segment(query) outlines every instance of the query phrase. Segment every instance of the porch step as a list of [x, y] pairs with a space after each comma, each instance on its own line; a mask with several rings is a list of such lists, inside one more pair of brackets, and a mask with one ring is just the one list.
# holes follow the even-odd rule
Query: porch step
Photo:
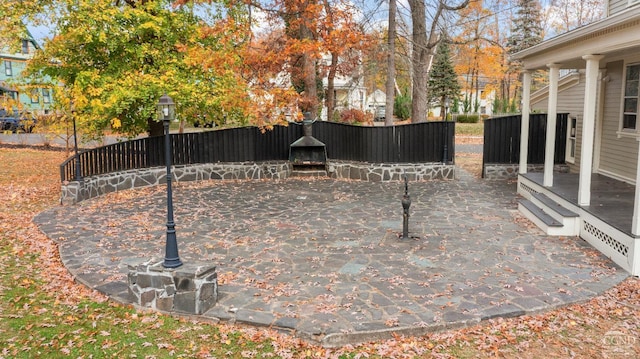
[[519, 201], [518, 209], [521, 213], [535, 224], [547, 234], [557, 236], [571, 236], [576, 235], [575, 232], [578, 227], [574, 224], [579, 221], [579, 217], [566, 217], [571, 219], [565, 224], [548, 214], [549, 213], [530, 200], [523, 199]]
[[539, 207], [530, 200], [523, 199], [519, 201], [519, 210], [528, 218], [544, 230], [544, 227], [552, 227], [561, 228], [563, 225], [545, 212], [544, 210]]
[[578, 214], [566, 208], [559, 204], [549, 197], [542, 193], [531, 193], [531, 201], [540, 207], [545, 209], [553, 217], [558, 220], [562, 222], [562, 218], [570, 218], [579, 217]]

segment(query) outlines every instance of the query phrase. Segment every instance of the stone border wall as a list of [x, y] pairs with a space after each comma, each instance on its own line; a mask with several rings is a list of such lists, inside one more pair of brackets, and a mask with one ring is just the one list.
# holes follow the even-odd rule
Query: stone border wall
[[386, 163], [374, 164], [357, 162], [337, 161], [330, 161], [327, 167], [329, 175], [333, 178], [340, 179], [351, 179], [374, 182], [387, 181], [395, 181], [402, 180], [405, 173], [410, 181], [418, 181], [440, 179], [455, 179], [455, 166], [441, 163], [427, 163], [417, 164], [395, 163]]
[[[166, 167], [149, 168], [117, 172], [85, 178], [81, 181], [73, 181], [62, 185], [61, 203], [65, 205], [72, 204], [109, 193], [142, 187], [155, 186], [166, 183]], [[280, 179], [287, 178], [291, 171], [291, 165], [285, 161], [278, 162], [244, 163], [225, 163], [203, 164], [184, 166], [174, 166], [171, 171], [175, 182], [222, 179], [226, 180], [235, 179]]]
[[[62, 184], [61, 204], [66, 205], [73, 204], [109, 193], [142, 187], [155, 186], [166, 183], [166, 167], [161, 167], [116, 172], [85, 178], [81, 181], [73, 181]], [[366, 181], [391, 181], [400, 180], [405, 173], [410, 180], [455, 179], [455, 166], [438, 163], [406, 164], [373, 164], [360, 162], [330, 161], [327, 165], [328, 173], [332, 178], [341, 179], [354, 179]], [[255, 179], [284, 179], [290, 177], [292, 170], [291, 164], [287, 161], [272, 161], [270, 162], [257, 162], [200, 164], [184, 166], [174, 166], [171, 171], [175, 182], [206, 180]]]
[[[483, 173], [483, 178], [489, 180], [502, 180], [515, 179], [518, 177], [519, 169], [519, 164], [484, 164]], [[544, 164], [528, 164], [527, 168], [527, 172], [544, 172]], [[564, 173], [569, 173], [569, 166], [565, 165], [554, 165], [554, 171]]]

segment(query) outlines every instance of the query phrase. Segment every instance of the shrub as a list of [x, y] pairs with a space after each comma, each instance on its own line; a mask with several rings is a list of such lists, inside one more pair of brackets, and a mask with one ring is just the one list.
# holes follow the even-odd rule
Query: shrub
[[456, 120], [460, 123], [478, 123], [479, 121], [480, 116], [476, 114], [460, 114], [462, 115], [458, 115]]
[[410, 96], [406, 94], [402, 94], [395, 97], [394, 106], [394, 114], [398, 119], [403, 120], [410, 118], [411, 114], [411, 110], [412, 104]]
[[350, 124], [356, 124], [371, 123], [373, 119], [372, 114], [364, 112], [364, 111], [356, 109], [348, 109], [340, 112], [340, 122]]

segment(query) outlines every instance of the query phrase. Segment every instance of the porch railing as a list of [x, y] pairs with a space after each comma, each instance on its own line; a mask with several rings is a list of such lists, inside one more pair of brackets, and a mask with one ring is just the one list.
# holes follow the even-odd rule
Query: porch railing
[[[313, 136], [326, 144], [327, 155], [329, 159], [381, 163], [441, 162], [445, 153], [444, 148], [447, 143], [446, 162], [452, 162], [455, 154], [454, 142], [455, 122], [433, 122], [385, 127], [365, 127], [318, 121], [313, 124]], [[302, 136], [302, 127], [296, 123], [288, 126], [278, 126], [264, 132], [255, 127], [234, 128], [194, 133], [172, 134], [172, 164], [183, 165], [203, 163], [287, 160], [289, 155], [289, 145]], [[164, 165], [164, 137], [160, 136], [132, 140], [79, 152], [80, 173], [82, 177]], [[74, 180], [76, 162], [72, 156], [60, 165], [60, 173], [62, 182]]]

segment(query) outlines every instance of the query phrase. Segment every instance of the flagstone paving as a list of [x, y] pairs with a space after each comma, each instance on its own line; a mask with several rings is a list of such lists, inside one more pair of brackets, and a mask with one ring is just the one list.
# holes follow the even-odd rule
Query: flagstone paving
[[[578, 237], [549, 237], [518, 215], [514, 183], [475, 179], [458, 168], [459, 179], [452, 181], [409, 182], [410, 208], [410, 240], [401, 240], [403, 182], [377, 183], [323, 179], [292, 179], [277, 181], [215, 181], [177, 184], [174, 189], [175, 220], [181, 261], [205, 261], [216, 265], [219, 277], [219, 304], [203, 314], [202, 318], [278, 328], [329, 347], [390, 337], [392, 333], [416, 335], [430, 331], [469, 325], [494, 317], [511, 317], [587, 300], [624, 280], [629, 275]], [[158, 187], [109, 195], [72, 206], [54, 208], [38, 215], [35, 220], [45, 234], [59, 243], [62, 261], [77, 280], [110, 296], [114, 300], [128, 304], [127, 279], [128, 265], [164, 256], [166, 209], [166, 188]]]

